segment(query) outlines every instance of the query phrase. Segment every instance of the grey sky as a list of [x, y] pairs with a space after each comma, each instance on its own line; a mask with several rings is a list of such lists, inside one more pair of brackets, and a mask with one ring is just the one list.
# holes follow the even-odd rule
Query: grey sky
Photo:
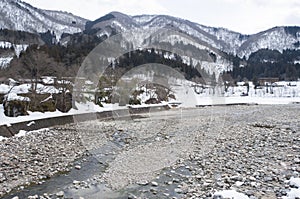
[[296, 25], [300, 26], [300, 0], [62, 0], [23, 0], [37, 7], [46, 9], [67, 11], [85, 18], [92, 20], [94, 20], [112, 11], [119, 11], [130, 15], [145, 14], [165, 14], [186, 19], [201, 24], [216, 27], [222, 27], [246, 34], [252, 34], [275, 26], [288, 25]]

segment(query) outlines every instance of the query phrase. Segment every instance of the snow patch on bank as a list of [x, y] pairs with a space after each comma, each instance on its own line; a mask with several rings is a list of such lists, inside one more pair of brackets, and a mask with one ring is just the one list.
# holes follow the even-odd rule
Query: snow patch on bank
[[224, 191], [219, 191], [215, 193], [214, 192], [214, 196], [213, 194], [214, 198], [217, 197], [223, 198], [238, 199], [249, 199], [249, 197], [242, 193], [240, 193], [234, 190], [222, 190]]
[[40, 129], [31, 131], [20, 130], [18, 134], [14, 135], [16, 137], [22, 137], [32, 133], [37, 133], [45, 131], [48, 131], [50, 129], [48, 128], [44, 128]]
[[295, 199], [300, 197], [300, 178], [296, 178], [292, 177], [289, 181], [286, 182], [290, 184], [290, 185], [295, 187], [296, 188], [291, 188], [290, 191], [287, 192], [287, 196], [282, 197], [282, 199]]
[[8, 139], [8, 138], [1, 136], [0, 137], [0, 141]]
[[[123, 109], [127, 107], [118, 106], [118, 104], [103, 104], [104, 107], [99, 107], [101, 106], [96, 105], [92, 102], [89, 102], [84, 104], [82, 103], [75, 103], [77, 109], [72, 108], [69, 112], [65, 113], [61, 112], [62, 111], [57, 110], [53, 112], [34, 112], [28, 111], [29, 115], [24, 116], [12, 117], [7, 117], [4, 113], [4, 111], [3, 104], [0, 104], [0, 125], [5, 125], [10, 126], [10, 124], [21, 122], [25, 122], [28, 121], [28, 122], [36, 120], [41, 119], [56, 117], [62, 116], [79, 114], [88, 113], [93, 113], [107, 111], [121, 109]], [[34, 123], [29, 123], [26, 125], [34, 125]]]

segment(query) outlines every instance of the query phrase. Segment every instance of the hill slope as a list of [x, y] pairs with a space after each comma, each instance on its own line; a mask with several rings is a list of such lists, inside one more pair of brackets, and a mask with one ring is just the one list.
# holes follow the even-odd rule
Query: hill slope
[[299, 43], [300, 41], [300, 27], [275, 27], [253, 35], [245, 35], [222, 28], [218, 28], [205, 26], [186, 20], [164, 15], [148, 15], [130, 16], [117, 12], [113, 12], [92, 22], [87, 22], [86, 31], [97, 30], [99, 35], [105, 34], [109, 35], [110, 33], [107, 27], [111, 27], [115, 29], [119, 32], [138, 28], [146, 30], [153, 28], [171, 28], [188, 35], [209, 46], [240, 57], [240, 58], [244, 57], [249, 58], [250, 54], [259, 50], [269, 48], [267, 49], [277, 50], [281, 52], [286, 49], [300, 49]]
[[34, 33], [40, 33], [45, 32], [49, 30], [54, 32], [58, 39], [62, 33], [74, 33], [83, 31], [85, 24], [87, 20], [69, 13], [57, 11], [52, 11], [39, 9], [19, 0], [0, 0], [0, 16], [1, 14], [0, 23], [0, 28], [4, 29], [17, 30], [29, 32]]

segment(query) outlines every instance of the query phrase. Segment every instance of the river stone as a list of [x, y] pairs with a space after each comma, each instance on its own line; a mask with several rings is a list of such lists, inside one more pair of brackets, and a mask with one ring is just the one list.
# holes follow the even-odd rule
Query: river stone
[[73, 183], [75, 185], [79, 185], [80, 183], [80, 181], [74, 180]]
[[181, 192], [182, 194], [183, 190], [179, 188], [175, 188], [174, 190], [175, 192], [180, 194]]
[[62, 191], [60, 191], [56, 193], [56, 196], [59, 197], [63, 197], [64, 196], [64, 192]]
[[35, 196], [29, 196], [28, 199], [38, 199], [39, 198], [38, 195], [33, 195]]
[[152, 181], [151, 184], [153, 186], [158, 186], [158, 183], [154, 181]]
[[145, 180], [140, 180], [142, 181], [138, 181], [137, 183], [138, 185], [147, 186], [145, 185], [149, 184], [149, 182]]
[[297, 165], [298, 164], [300, 163], [300, 159], [299, 158], [295, 158], [294, 161]]

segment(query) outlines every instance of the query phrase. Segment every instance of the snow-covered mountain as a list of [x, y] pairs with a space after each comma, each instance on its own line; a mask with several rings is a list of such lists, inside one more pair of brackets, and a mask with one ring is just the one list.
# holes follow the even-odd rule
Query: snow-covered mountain
[[[248, 58], [250, 54], [260, 49], [270, 49], [277, 50], [281, 52], [285, 49], [300, 49], [300, 27], [277, 27], [252, 35], [246, 35], [223, 28], [219, 28], [206, 26], [183, 19], [165, 15], [145, 15], [131, 16], [118, 12], [112, 12], [94, 21], [90, 21], [66, 12], [45, 10], [36, 8], [20, 0], [0, 0], [0, 28], [4, 29], [17, 30], [36, 33], [42, 33], [49, 30], [54, 32], [58, 40], [63, 33], [73, 33], [85, 31], [90, 32], [97, 30], [97, 35], [101, 36], [106, 35], [110, 36], [114, 31], [121, 32], [134, 29], [142, 29], [146, 31], [152, 29], [167, 28], [171, 28], [194, 38], [196, 42], [195, 46], [200, 45], [210, 48], [217, 49], [235, 55]], [[131, 40], [135, 41], [136, 37]]]
[[[112, 12], [92, 22], [87, 22], [85, 32], [90, 33], [97, 34], [99, 37], [104, 35], [111, 36], [112, 34], [122, 32], [125, 42], [121, 41], [120, 44], [123, 48], [130, 46], [131, 50], [143, 48], [148, 48], [149, 46], [156, 45], [160, 49], [160, 42], [163, 46], [163, 50], [169, 51], [177, 54], [181, 56], [183, 63], [200, 67], [210, 74], [215, 73], [215, 74], [232, 69], [232, 63], [227, 60], [221, 50], [223, 46], [229, 46], [225, 42], [219, 41], [212, 35], [198, 27], [198, 24], [193, 23], [186, 20], [164, 15], [152, 15], [130, 16], [117, 12]], [[181, 53], [175, 50], [175, 45], [177, 49], [186, 49], [184, 53]], [[174, 57], [174, 54], [170, 54], [169, 58]], [[159, 54], [163, 52], [155, 51]]]
[[[54, 32], [57, 40], [59, 39], [63, 33], [75, 33], [83, 31], [87, 20], [67, 12], [44, 10], [36, 8], [26, 3], [19, 0], [0, 0], [0, 29], [8, 29], [6, 38], [3, 32], [0, 37], [0, 68], [6, 68], [9, 64], [13, 58], [15, 56], [19, 57], [21, 51], [25, 51], [28, 46], [34, 44], [43, 44], [43, 42], [36, 33], [43, 33], [49, 31]], [[26, 32], [35, 33], [36, 35], [29, 36]], [[15, 32], [17, 31], [25, 31], [23, 32]], [[10, 50], [11, 47], [13, 51]]]
[[200, 44], [218, 49], [224, 52], [248, 58], [250, 54], [260, 49], [270, 49], [277, 50], [281, 52], [285, 49], [300, 49], [300, 27], [277, 27], [252, 35], [244, 35], [240, 33], [234, 32], [224, 28], [218, 28], [205, 26], [186, 20], [164, 15], [148, 15], [130, 16], [117, 12], [113, 12], [92, 22], [87, 22], [86, 30], [90, 31], [91, 29], [98, 30], [98, 35], [104, 35], [102, 34], [110, 35], [111, 31], [110, 27], [113, 28], [120, 32], [137, 28], [146, 30], [153, 28], [166, 28], [171, 27], [176, 30], [195, 38]]
[[300, 27], [275, 27], [268, 30], [252, 35], [244, 42], [242, 44], [239, 48], [237, 55], [240, 57], [246, 56], [247, 59], [249, 57], [251, 53], [255, 52], [261, 49], [268, 49], [277, 50], [280, 52], [287, 49], [299, 49], [300, 51]]
[[[183, 49], [187, 52], [191, 51], [199, 53], [198, 59], [192, 56], [182, 56], [183, 63], [194, 65], [199, 65], [210, 73], [220, 71], [232, 70], [232, 64], [228, 61], [228, 57], [225, 53], [240, 56], [238, 57], [248, 59], [251, 54], [261, 49], [268, 49], [277, 50], [281, 52], [286, 49], [300, 49], [300, 27], [275, 27], [259, 33], [251, 35], [246, 35], [223, 28], [219, 28], [206, 26], [183, 19], [165, 15], [145, 15], [131, 16], [118, 12], [112, 12], [94, 21], [90, 21], [66, 12], [45, 10], [36, 8], [20, 0], [0, 0], [0, 29], [19, 30], [34, 33], [55, 33], [56, 39], [61, 41], [62, 45], [67, 45], [70, 38], [73, 33], [91, 34], [95, 34], [100, 37], [104, 35], [110, 36], [120, 32], [133, 32], [134, 34], [125, 35], [129, 43], [121, 44], [132, 46], [136, 49], [150, 42], [163, 42], [173, 46]], [[161, 40], [152, 36], [157, 30], [165, 28], [173, 30], [183, 35], [183, 37], [177, 37], [173, 35], [168, 35]], [[11, 52], [0, 53], [0, 58], [2, 58], [2, 67], [6, 67], [14, 55], [18, 56], [18, 52], [13, 53]], [[17, 43], [1, 38], [0, 43], [10, 42], [13, 47], [16, 51], [24, 49], [32, 43], [21, 42]], [[69, 36], [61, 39], [62, 33], [69, 33]], [[18, 46], [22, 44], [22, 49]], [[78, 41], [84, 41], [79, 39]]]
[[172, 28], [183, 33], [187, 34], [192, 37], [196, 39], [200, 42], [210, 46], [221, 50], [227, 52], [235, 52], [241, 44], [247, 40], [249, 36], [247, 36], [222, 28], [214, 28], [201, 25], [182, 19], [170, 16], [164, 15], [149, 15], [129, 16], [122, 13], [116, 12], [112, 12], [92, 22], [87, 22], [86, 30], [95, 29], [101, 30], [97, 33], [100, 35], [104, 34], [109, 34], [108, 28], [112, 27], [113, 28], [120, 32], [137, 28], [146, 30], [153, 28], [159, 29], [160, 28]]
[[87, 20], [69, 13], [65, 12], [44, 10], [36, 8], [26, 3], [19, 0], [0, 0], [0, 16], [1, 14], [0, 23], [0, 28], [4, 29], [4, 28], [12, 30], [18, 30], [35, 33], [41, 33], [45, 32], [49, 30], [54, 32], [59, 39], [62, 33], [74, 33], [83, 31], [85, 24]]

